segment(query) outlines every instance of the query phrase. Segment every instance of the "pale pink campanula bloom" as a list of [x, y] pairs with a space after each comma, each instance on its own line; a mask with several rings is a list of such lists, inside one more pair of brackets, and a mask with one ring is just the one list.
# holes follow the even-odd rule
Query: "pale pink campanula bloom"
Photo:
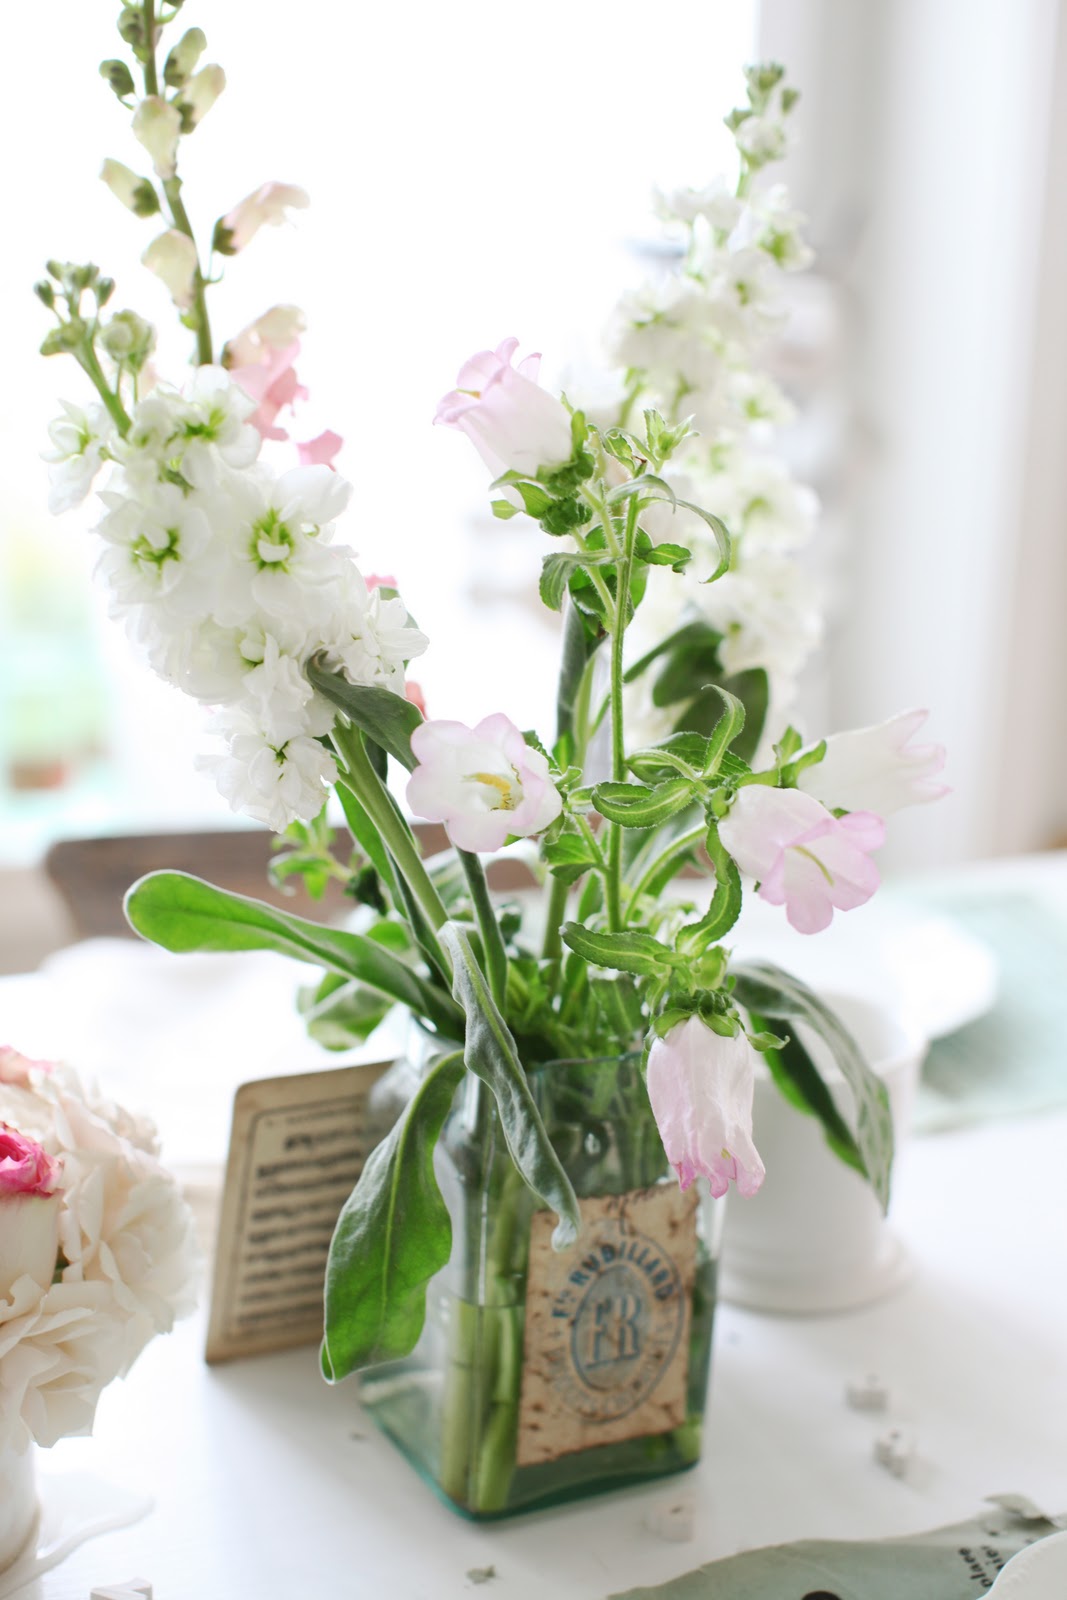
[[948, 786], [936, 781], [945, 761], [945, 746], [933, 743], [915, 745], [911, 741], [929, 715], [923, 708], [901, 712], [879, 725], [841, 732], [828, 738], [824, 760], [804, 770], [798, 778], [798, 787], [832, 809], [871, 810], [884, 817], [903, 807], [935, 801], [951, 791]]
[[501, 848], [509, 837], [528, 837], [541, 831], [559, 816], [563, 803], [550, 775], [546, 757], [526, 744], [521, 732], [504, 714], [493, 714], [472, 729], [456, 721], [434, 720], [421, 723], [413, 732], [410, 745], [418, 763], [409, 780], [406, 793], [411, 810], [420, 818], [443, 823], [454, 846], [471, 851], [491, 851]]
[[495, 477], [510, 469], [533, 475], [540, 469], [559, 468], [571, 458], [573, 448], [569, 413], [559, 399], [540, 387], [537, 380], [541, 360], [539, 353], [526, 357], [517, 368], [511, 364], [519, 343], [515, 337], [505, 339], [495, 350], [478, 352], [465, 363], [458, 374], [456, 388], [441, 400], [433, 422], [456, 428], [468, 436]]
[[813, 797], [799, 790], [750, 785], [742, 788], [719, 826], [720, 839], [741, 870], [758, 880], [760, 896], [772, 904], [785, 905], [788, 921], [801, 933], [819, 932], [830, 924], [834, 909], [850, 910], [868, 901], [880, 883], [879, 872], [868, 855], [885, 841], [884, 821], [875, 813], [858, 811], [837, 819]]
[[732, 1037], [718, 1035], [697, 1015], [692, 1015], [653, 1042], [648, 1059], [646, 1088], [668, 1159], [676, 1169], [683, 1190], [700, 1174], [707, 1178], [713, 1197], [725, 1195], [732, 1180], [742, 1196], [752, 1196], [763, 1182], [765, 1168], [752, 1139], [752, 1115], [756, 1054], [743, 1031]]

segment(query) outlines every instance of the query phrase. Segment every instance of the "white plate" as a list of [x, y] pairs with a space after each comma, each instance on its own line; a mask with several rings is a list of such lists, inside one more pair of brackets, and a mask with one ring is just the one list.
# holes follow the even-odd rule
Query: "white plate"
[[991, 1600], [1049, 1600], [1063, 1600], [1067, 1593], [1067, 1531], [1045, 1537], [1026, 1547], [1008, 1561], [988, 1592]]

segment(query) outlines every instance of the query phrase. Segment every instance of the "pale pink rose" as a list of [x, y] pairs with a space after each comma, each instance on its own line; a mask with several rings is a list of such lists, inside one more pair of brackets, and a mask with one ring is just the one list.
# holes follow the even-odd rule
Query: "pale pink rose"
[[854, 812], [838, 820], [812, 797], [799, 790], [750, 785], [741, 789], [719, 828], [720, 839], [741, 870], [758, 880], [760, 896], [772, 904], [785, 905], [788, 921], [801, 933], [819, 932], [831, 923], [834, 909], [850, 910], [868, 901], [881, 881], [869, 853], [884, 844], [885, 822], [872, 812]]
[[945, 764], [945, 747], [934, 743], [915, 745], [910, 742], [928, 717], [925, 708], [901, 712], [881, 724], [838, 733], [827, 739], [824, 760], [804, 770], [798, 778], [798, 786], [831, 809], [870, 810], [884, 817], [905, 806], [933, 802], [950, 792], [949, 787], [934, 780]]
[[54, 1193], [59, 1181], [60, 1167], [39, 1144], [6, 1123], [0, 1122], [0, 1200], [8, 1196], [40, 1195], [47, 1196]]
[[700, 1174], [706, 1176], [714, 1197], [724, 1196], [732, 1180], [743, 1197], [756, 1193], [766, 1173], [752, 1138], [752, 1114], [756, 1055], [743, 1031], [732, 1037], [721, 1036], [708, 1027], [697, 1014], [673, 1027], [665, 1038], [654, 1040], [648, 1057], [647, 1090], [666, 1154], [677, 1173], [683, 1190]]
[[28, 1058], [10, 1046], [0, 1046], [0, 1083], [29, 1086], [34, 1071], [49, 1073], [53, 1070], [53, 1063]]
[[221, 219], [221, 227], [227, 234], [226, 247], [230, 253], [236, 253], [245, 248], [262, 226], [277, 226], [285, 221], [288, 209], [305, 209], [310, 203], [307, 193], [300, 187], [277, 182], [268, 182], [246, 197]]
[[439, 720], [423, 722], [412, 733], [411, 746], [418, 763], [409, 780], [406, 793], [409, 806], [418, 817], [443, 823], [453, 844], [462, 849], [477, 851], [498, 850], [510, 836], [525, 837], [538, 833], [558, 817], [563, 806], [543, 754], [527, 746], [519, 729], [502, 713], [484, 718], [473, 730], [458, 722]]
[[481, 351], [468, 360], [459, 372], [456, 389], [442, 398], [433, 422], [458, 429], [470, 439], [495, 477], [510, 469], [535, 476], [539, 469], [551, 470], [569, 462], [573, 452], [570, 418], [561, 401], [540, 387], [536, 380], [541, 359], [539, 354], [527, 356], [516, 369], [510, 364], [519, 344], [517, 338], [507, 338], [493, 351]]
[[294, 364], [300, 350], [299, 340], [282, 349], [266, 347], [260, 360], [256, 364], [231, 368], [231, 377], [247, 395], [256, 402], [256, 409], [248, 419], [264, 439], [282, 441], [289, 437], [288, 433], [275, 422], [282, 408], [293, 409], [297, 400], [308, 398], [308, 391], [298, 380]]

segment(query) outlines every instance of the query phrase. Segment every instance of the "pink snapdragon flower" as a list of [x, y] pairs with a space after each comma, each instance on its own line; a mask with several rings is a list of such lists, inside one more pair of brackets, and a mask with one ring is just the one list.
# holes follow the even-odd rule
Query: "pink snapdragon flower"
[[881, 816], [861, 810], [837, 819], [811, 796], [799, 790], [750, 785], [741, 789], [719, 828], [720, 839], [741, 870], [758, 879], [760, 896], [772, 904], [785, 906], [789, 923], [802, 933], [819, 932], [830, 924], [834, 909], [850, 910], [868, 901], [880, 883], [879, 873], [868, 855], [884, 843], [885, 829]]
[[225, 234], [225, 253], [237, 253], [249, 244], [261, 227], [266, 225], [277, 226], [285, 221], [289, 209], [304, 209], [310, 204], [308, 194], [300, 187], [277, 182], [268, 182], [246, 197], [221, 219], [221, 228]]
[[333, 463], [344, 442], [342, 437], [328, 428], [310, 441], [296, 442], [297, 453], [301, 464], [305, 466], [316, 465], [325, 465], [335, 470]]
[[933, 802], [950, 792], [949, 787], [935, 780], [945, 764], [945, 747], [934, 743], [917, 745], [910, 743], [929, 714], [924, 708], [901, 712], [881, 724], [838, 733], [828, 738], [824, 760], [804, 770], [797, 779], [799, 788], [830, 808], [873, 811], [884, 817], [905, 806]]
[[714, 1197], [725, 1195], [732, 1180], [741, 1196], [752, 1196], [763, 1182], [765, 1168], [752, 1139], [752, 1115], [756, 1054], [743, 1031], [730, 1038], [716, 1033], [696, 1014], [673, 1027], [665, 1038], [653, 1041], [648, 1060], [646, 1088], [668, 1159], [676, 1169], [683, 1190], [701, 1173], [706, 1177]]
[[541, 354], [528, 355], [515, 369], [511, 364], [519, 343], [515, 337], [505, 339], [494, 351], [481, 351], [469, 359], [459, 371], [456, 388], [441, 399], [433, 422], [456, 428], [468, 436], [495, 477], [510, 469], [535, 476], [539, 469], [555, 469], [569, 461], [573, 452], [570, 418], [562, 402], [537, 384]]
[[560, 813], [563, 802], [550, 776], [546, 757], [526, 744], [520, 730], [502, 713], [484, 718], [473, 730], [455, 721], [433, 720], [421, 723], [412, 734], [411, 746], [418, 763], [409, 780], [406, 793], [409, 806], [418, 817], [443, 823], [453, 844], [462, 849], [484, 852], [499, 849], [510, 836], [526, 837], [544, 830]]
[[287, 431], [277, 425], [276, 419], [283, 408], [293, 409], [297, 400], [308, 399], [308, 390], [299, 382], [294, 365], [300, 350], [299, 341], [295, 341], [281, 349], [265, 346], [260, 360], [251, 365], [231, 369], [232, 378], [250, 398], [256, 401], [256, 409], [248, 419], [264, 439], [282, 441], [289, 437]]

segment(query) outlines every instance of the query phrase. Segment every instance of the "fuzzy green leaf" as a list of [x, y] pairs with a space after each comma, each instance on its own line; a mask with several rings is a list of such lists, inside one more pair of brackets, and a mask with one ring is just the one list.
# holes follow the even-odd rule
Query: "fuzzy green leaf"
[[593, 791], [593, 802], [598, 812], [608, 820], [632, 828], [648, 828], [660, 825], [692, 802], [695, 791], [693, 781], [677, 775], [650, 789], [644, 785], [609, 782], [598, 784]]
[[464, 1069], [462, 1053], [457, 1051], [438, 1062], [422, 1082], [390, 1134], [371, 1154], [353, 1191], [340, 1214], [330, 1247], [325, 1284], [325, 1329], [322, 1350], [323, 1372], [334, 1382], [365, 1366], [402, 1358], [414, 1348], [424, 1325], [426, 1289], [431, 1278], [447, 1263], [451, 1250], [451, 1222], [435, 1178], [433, 1152]]
[[352, 685], [343, 673], [326, 670], [320, 656], [312, 658], [305, 669], [311, 685], [341, 709], [355, 726], [410, 771], [417, 765], [411, 749], [411, 735], [423, 719], [417, 707], [401, 695], [377, 686]]
[[564, 923], [562, 931], [563, 940], [574, 953], [585, 961], [599, 967], [630, 973], [636, 976], [658, 976], [675, 963], [673, 952], [652, 935], [635, 931], [615, 933], [590, 929], [576, 922]]

